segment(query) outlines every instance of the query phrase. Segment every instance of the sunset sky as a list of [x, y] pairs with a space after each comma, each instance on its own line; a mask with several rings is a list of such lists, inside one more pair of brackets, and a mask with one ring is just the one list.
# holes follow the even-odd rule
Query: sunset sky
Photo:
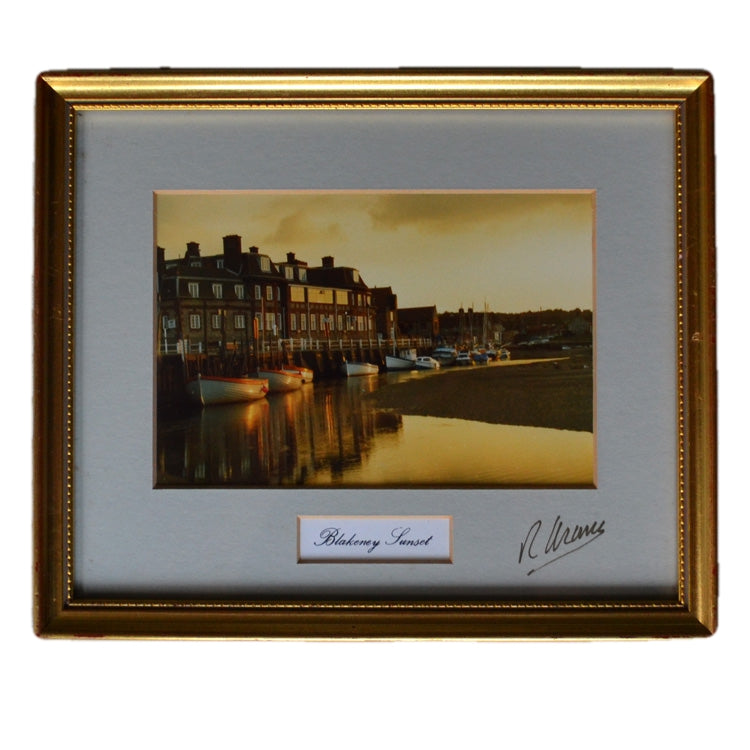
[[518, 312], [542, 308], [593, 309], [594, 192], [319, 192], [252, 192], [158, 192], [155, 203], [156, 244], [165, 248], [167, 258], [182, 257], [189, 241], [199, 242], [203, 256], [222, 252], [222, 236], [236, 233], [242, 237], [243, 251], [254, 245], [280, 263], [289, 251], [316, 267], [324, 255], [333, 255], [336, 265], [356, 267], [368, 286], [391, 286], [401, 307], [436, 305], [439, 312], [471, 307], [501, 312]]

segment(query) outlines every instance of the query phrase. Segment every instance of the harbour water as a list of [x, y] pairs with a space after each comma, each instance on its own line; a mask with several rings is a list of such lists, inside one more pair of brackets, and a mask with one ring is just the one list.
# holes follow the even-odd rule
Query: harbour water
[[492, 424], [479, 421], [406, 415], [377, 408], [367, 395], [399, 378], [441, 376], [433, 373], [399, 373], [318, 382], [291, 393], [273, 394], [259, 401], [198, 409], [178, 418], [160, 418], [157, 423], [156, 482], [159, 487], [197, 486], [202, 487], [451, 487], [592, 486], [594, 479], [594, 435], [590, 432]]

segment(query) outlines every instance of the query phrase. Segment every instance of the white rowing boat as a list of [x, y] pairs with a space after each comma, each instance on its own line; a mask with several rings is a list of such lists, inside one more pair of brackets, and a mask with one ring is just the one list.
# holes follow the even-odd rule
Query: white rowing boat
[[264, 398], [269, 390], [269, 383], [267, 379], [259, 378], [234, 378], [206, 376], [199, 375], [187, 384], [187, 392], [190, 400], [203, 406], [256, 400]]

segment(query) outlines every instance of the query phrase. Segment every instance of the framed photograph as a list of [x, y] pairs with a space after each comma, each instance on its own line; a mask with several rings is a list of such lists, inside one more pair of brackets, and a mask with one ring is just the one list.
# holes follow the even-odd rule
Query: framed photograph
[[704, 71], [53, 71], [37, 81], [35, 346], [35, 629], [40, 636], [147, 638], [637, 638], [711, 635], [717, 624], [714, 176], [712, 80]]

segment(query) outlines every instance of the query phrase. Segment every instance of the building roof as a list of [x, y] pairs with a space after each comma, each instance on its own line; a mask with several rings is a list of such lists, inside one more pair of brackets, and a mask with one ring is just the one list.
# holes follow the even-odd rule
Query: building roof
[[398, 312], [399, 320], [405, 322], [413, 320], [434, 319], [437, 315], [437, 310], [435, 305], [429, 306], [406, 308], [399, 308]]

